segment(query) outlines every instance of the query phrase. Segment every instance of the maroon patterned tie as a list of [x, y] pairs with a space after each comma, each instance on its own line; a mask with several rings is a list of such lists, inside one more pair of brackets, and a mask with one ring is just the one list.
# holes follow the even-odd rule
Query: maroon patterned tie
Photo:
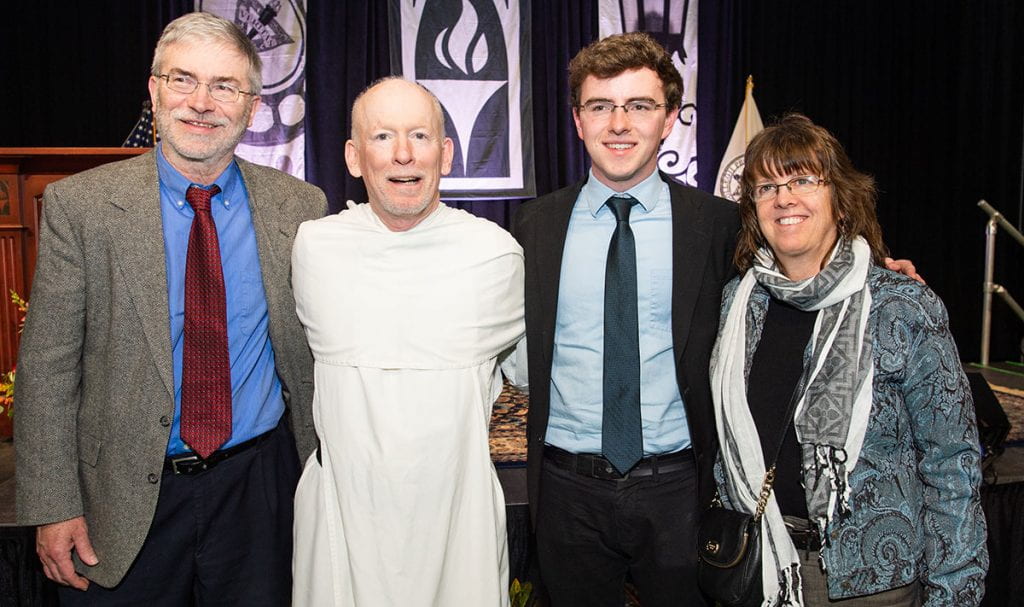
[[181, 439], [205, 459], [231, 436], [231, 389], [227, 329], [225, 289], [217, 234], [211, 211], [211, 198], [221, 191], [215, 184], [208, 190], [191, 185], [186, 193], [186, 199], [194, 211], [186, 260], [183, 366], [181, 410]]

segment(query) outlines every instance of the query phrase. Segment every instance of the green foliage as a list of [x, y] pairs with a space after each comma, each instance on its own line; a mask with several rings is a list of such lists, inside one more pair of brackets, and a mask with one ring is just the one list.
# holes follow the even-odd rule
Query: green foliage
[[528, 582], [521, 584], [517, 577], [512, 583], [509, 591], [511, 602], [511, 607], [528, 607], [534, 603], [531, 599], [533, 588], [532, 582]]

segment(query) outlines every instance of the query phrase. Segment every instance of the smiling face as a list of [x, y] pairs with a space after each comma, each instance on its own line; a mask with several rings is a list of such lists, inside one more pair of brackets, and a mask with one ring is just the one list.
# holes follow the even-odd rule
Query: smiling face
[[371, 208], [391, 230], [400, 231], [411, 229], [440, 205], [439, 185], [441, 176], [450, 173], [453, 156], [453, 142], [443, 135], [443, 118], [430, 95], [417, 84], [393, 78], [374, 86], [358, 99], [353, 110], [353, 139], [346, 141], [345, 156], [349, 171], [355, 177], [362, 177], [366, 187]]
[[[154, 118], [163, 143], [162, 149], [165, 157], [174, 167], [191, 180], [200, 183], [211, 183], [231, 162], [236, 147], [247, 127], [251, 125], [253, 112], [259, 105], [259, 97], [242, 94], [234, 103], [219, 102], [210, 97], [208, 87], [202, 83], [190, 94], [178, 93], [167, 87], [164, 79], [150, 76], [149, 89], [154, 109]], [[204, 83], [226, 82], [247, 91], [249, 63], [245, 56], [226, 44], [198, 41], [181, 40], [170, 45], [165, 49], [159, 70], [163, 74], [175, 73], [189, 75]]]
[[[837, 240], [837, 219], [833, 211], [831, 186], [823, 185], [810, 195], [793, 195], [785, 185], [779, 187], [777, 196], [755, 202], [758, 224], [763, 235], [785, 275], [795, 281], [806, 279], [818, 273]], [[770, 174], [757, 180], [757, 184], [771, 183], [780, 184], [808, 174], [802, 173]]]
[[[578, 135], [583, 142], [591, 159], [593, 174], [601, 182], [615, 191], [622, 192], [647, 178], [656, 170], [658, 153], [661, 142], [671, 131], [679, 109], [657, 108], [650, 117], [640, 118], [619, 108], [614, 109], [608, 117], [596, 118], [574, 107], [573, 113]], [[619, 105], [630, 101], [645, 100], [660, 104], [666, 101], [661, 80], [649, 67], [625, 71], [610, 78], [587, 77], [580, 88], [580, 105], [597, 100]]]

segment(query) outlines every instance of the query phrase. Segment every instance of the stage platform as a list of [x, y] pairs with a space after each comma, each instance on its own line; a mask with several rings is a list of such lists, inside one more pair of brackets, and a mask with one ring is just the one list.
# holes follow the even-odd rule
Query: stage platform
[[983, 374], [994, 390], [1004, 389], [1024, 393], [1024, 363], [1008, 361], [984, 365], [977, 363], [971, 363], [966, 366], [967, 371], [978, 370]]
[[1005, 443], [1012, 445], [1024, 445], [1024, 364], [1010, 361], [985, 365], [970, 363], [964, 367], [969, 372], [979, 371], [988, 383], [1011, 424], [1010, 430]]

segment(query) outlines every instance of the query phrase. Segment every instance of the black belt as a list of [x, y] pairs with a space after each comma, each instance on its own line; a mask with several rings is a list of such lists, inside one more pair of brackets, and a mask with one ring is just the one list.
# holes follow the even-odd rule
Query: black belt
[[[806, 520], [806, 527], [802, 519], [799, 524], [794, 525], [792, 520], [786, 520], [785, 522], [788, 533], [796, 549], [806, 551], [820, 551], [822, 546], [820, 537], [816, 525]], [[791, 519], [793, 517], [786, 517]]]
[[226, 449], [217, 450], [204, 459], [194, 453], [165, 457], [164, 471], [172, 472], [177, 475], [194, 475], [212, 468], [228, 458], [233, 457], [265, 441], [273, 432], [272, 430]]
[[544, 448], [544, 458], [562, 469], [568, 470], [580, 475], [598, 479], [615, 480], [649, 476], [681, 470], [694, 463], [692, 448], [672, 453], [650, 456], [641, 460], [625, 475], [621, 475], [606, 458], [595, 454], [575, 454], [547, 444]]

